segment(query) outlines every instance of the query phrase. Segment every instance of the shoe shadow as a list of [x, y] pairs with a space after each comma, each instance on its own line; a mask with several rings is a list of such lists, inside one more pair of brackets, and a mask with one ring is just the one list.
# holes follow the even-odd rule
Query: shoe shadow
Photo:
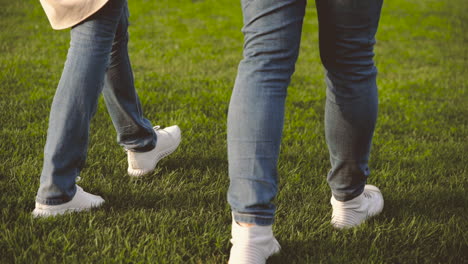
[[161, 161], [156, 170], [152, 173], [139, 178], [119, 177], [108, 186], [104, 187], [100, 192], [106, 201], [105, 208], [111, 208], [115, 211], [126, 211], [130, 209], [151, 209], [156, 210], [165, 209], [190, 210], [191, 208], [208, 207], [213, 207], [223, 208], [227, 207], [226, 194], [229, 183], [227, 172], [227, 161], [223, 159], [214, 157], [193, 157], [188, 160], [185, 156], [183, 161], [176, 158], [165, 161]]
[[385, 188], [383, 192], [385, 202], [383, 211], [378, 217], [387, 221], [393, 221], [397, 223], [403, 223], [409, 219], [422, 218], [431, 221], [446, 221], [455, 216], [460, 216], [465, 214], [468, 203], [468, 197], [462, 188], [454, 189], [449, 189], [438, 186], [429, 187], [427, 186], [421, 186], [419, 187], [411, 187], [411, 190], [405, 191], [400, 191], [397, 193], [385, 193]]
[[[287, 263], [289, 264], [298, 262], [300, 258], [306, 258], [308, 254], [304, 252], [307, 249], [306, 244], [310, 244], [308, 243], [300, 243], [293, 241], [282, 241], [281, 243], [280, 241], [281, 247], [281, 252], [272, 256], [267, 260], [267, 264], [283, 264]], [[291, 253], [290, 255], [289, 252], [295, 252], [294, 257], [291, 257]], [[301, 262], [304, 263], [306, 262]]]

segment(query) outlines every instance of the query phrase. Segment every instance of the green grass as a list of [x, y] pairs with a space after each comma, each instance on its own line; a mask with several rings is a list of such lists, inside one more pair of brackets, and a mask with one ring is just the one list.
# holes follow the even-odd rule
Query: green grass
[[[238, 1], [223, 0], [177, 1], [130, 0], [131, 24], [130, 54], [133, 64], [137, 86], [147, 117], [158, 125], [178, 124], [183, 132], [183, 141], [178, 151], [160, 163], [155, 174], [140, 180], [131, 180], [126, 174], [126, 155], [115, 142], [115, 133], [102, 101], [92, 124], [89, 154], [80, 185], [90, 192], [102, 195], [107, 202], [103, 209], [44, 220], [33, 219], [30, 214], [39, 182], [49, 109], [66, 55], [69, 39], [68, 31], [52, 31], [37, 0], [10, 1], [1, 0], [0, 19], [0, 213], [0, 263], [227, 263], [229, 250], [230, 214], [226, 199], [228, 182], [226, 150], [226, 111], [242, 49], [241, 12]], [[467, 79], [468, 75], [468, 6], [464, 0], [443, 1], [429, 0], [394, 0], [385, 2], [376, 47], [380, 100], [379, 118], [371, 158], [372, 175], [369, 181], [382, 189], [386, 204], [382, 215], [353, 230], [335, 231], [329, 224], [331, 209], [328, 202], [330, 194], [325, 178], [329, 165], [323, 130], [323, 115], [325, 88], [318, 52], [316, 11], [312, 0], [308, 6], [299, 61], [289, 91], [284, 137], [279, 165], [280, 185], [277, 220], [274, 229], [283, 250], [268, 263], [468, 263], [468, 199], [467, 195], [468, 111]]]

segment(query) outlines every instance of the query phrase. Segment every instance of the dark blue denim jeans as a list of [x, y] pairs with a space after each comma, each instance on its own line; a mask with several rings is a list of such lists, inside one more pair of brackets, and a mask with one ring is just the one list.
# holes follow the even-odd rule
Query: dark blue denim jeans
[[[241, 0], [244, 18], [244, 46], [243, 59], [240, 63], [229, 107], [228, 122], [228, 153], [230, 182], [228, 198], [236, 221], [264, 225], [273, 224], [275, 207], [272, 201], [277, 193], [277, 165], [283, 128], [285, 100], [290, 79], [294, 71], [299, 50], [302, 27], [306, 4], [306, 0]], [[373, 61], [373, 49], [383, 0], [316, 0], [319, 23], [320, 55], [326, 72], [327, 97], [325, 108], [325, 133], [330, 155], [331, 169], [328, 175], [328, 182], [334, 197], [340, 201], [347, 201], [361, 194], [369, 174], [368, 161], [372, 138], [376, 120], [378, 103], [376, 80], [377, 71]]]
[[123, 147], [136, 151], [147, 151], [153, 149], [156, 143], [156, 136], [149, 121], [143, 117], [140, 101], [134, 87], [133, 75], [127, 51], [128, 35], [128, 9], [126, 0], [110, 0], [102, 9], [85, 21], [71, 28], [71, 42], [64, 68], [52, 105], [49, 120], [49, 125], [44, 153], [44, 161], [39, 190], [36, 198], [37, 202], [51, 205], [64, 203], [72, 199], [76, 191], [75, 180], [85, 162], [87, 151], [90, 121], [96, 111], [99, 95], [103, 93], [107, 108], [117, 132], [117, 140]]

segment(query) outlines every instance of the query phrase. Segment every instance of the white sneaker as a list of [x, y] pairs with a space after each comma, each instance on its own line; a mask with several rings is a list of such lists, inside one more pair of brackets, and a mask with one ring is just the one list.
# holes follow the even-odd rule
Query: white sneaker
[[76, 185], [77, 190], [75, 196], [68, 202], [63, 204], [55, 205], [47, 205], [36, 202], [35, 208], [31, 214], [35, 217], [46, 217], [59, 215], [72, 212], [78, 212], [101, 206], [104, 202], [104, 199], [102, 197], [85, 192], [80, 186]]
[[181, 140], [181, 133], [180, 128], [176, 125], [173, 126], [162, 129], [161, 130], [159, 126], [155, 126], [154, 129], [157, 136], [157, 142], [155, 148], [149, 151], [145, 152], [136, 152], [129, 150], [127, 151], [128, 157], [128, 173], [130, 176], [139, 177], [154, 171], [157, 163], [163, 158], [167, 156], [176, 150]]
[[233, 245], [230, 252], [230, 256], [228, 264], [265, 264], [267, 259], [274, 254], [278, 253], [281, 247], [273, 235], [272, 226], [259, 226], [243, 227], [233, 220], [232, 227], [232, 239], [230, 240]]
[[380, 191], [376, 186], [370, 185], [366, 185], [362, 194], [349, 201], [344, 202], [338, 201], [332, 196], [331, 201], [333, 210], [331, 223], [334, 227], [340, 229], [354, 227], [359, 225], [369, 218], [378, 214], [383, 210], [384, 202], [383, 197]]

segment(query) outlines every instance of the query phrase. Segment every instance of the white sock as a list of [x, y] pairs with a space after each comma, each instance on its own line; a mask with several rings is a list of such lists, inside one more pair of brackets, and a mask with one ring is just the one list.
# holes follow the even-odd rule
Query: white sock
[[232, 237], [231, 242], [233, 245], [230, 254], [229, 264], [264, 264], [269, 257], [280, 251], [280, 246], [273, 234], [271, 225], [267, 226], [256, 226], [246, 227], [240, 226], [237, 222], [233, 220], [232, 227]]

